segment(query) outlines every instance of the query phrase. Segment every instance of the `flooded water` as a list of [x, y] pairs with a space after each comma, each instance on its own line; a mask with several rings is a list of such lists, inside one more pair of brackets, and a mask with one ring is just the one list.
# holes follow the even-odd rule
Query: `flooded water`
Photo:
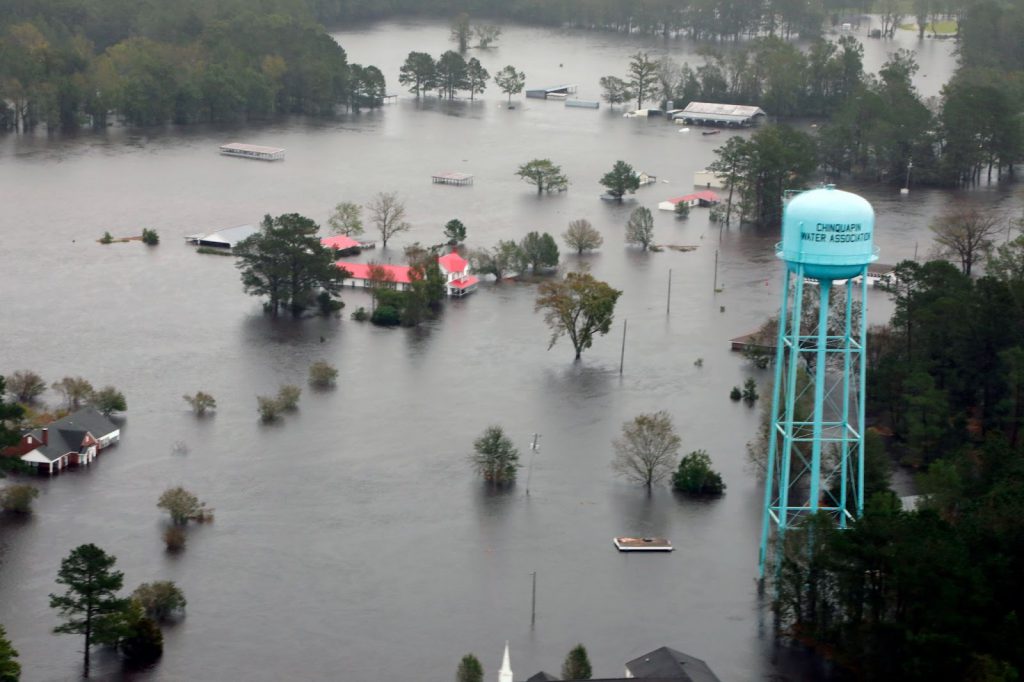
[[[709, 163], [723, 136], [686, 135], [659, 121], [625, 120], [618, 111], [566, 109], [561, 103], [519, 99], [510, 111], [496, 91], [479, 101], [444, 103], [403, 98], [382, 110], [329, 122], [297, 119], [252, 127], [146, 130], [0, 140], [0, 181], [9, 207], [1, 219], [0, 281], [6, 318], [0, 373], [30, 367], [51, 381], [70, 374], [122, 388], [130, 404], [121, 442], [91, 467], [37, 482], [43, 492], [30, 520], [1, 520], [0, 614], [30, 680], [76, 679], [82, 642], [49, 634], [57, 620], [47, 603], [61, 559], [76, 545], [92, 541], [117, 557], [129, 589], [146, 580], [173, 579], [189, 598], [187, 619], [167, 629], [165, 658], [137, 680], [450, 679], [462, 654], [476, 652], [492, 680], [508, 639], [517, 678], [558, 669], [569, 648], [583, 641], [600, 676], [620, 675], [623, 662], [658, 646], [669, 645], [705, 659], [724, 681], [806, 677], [806, 671], [778, 662], [754, 585], [762, 487], [745, 466], [745, 445], [756, 429], [758, 410], [728, 401], [729, 388], [758, 373], [729, 351], [728, 339], [756, 328], [777, 304], [780, 273], [770, 247], [779, 236], [736, 227], [720, 235], [701, 208], [682, 223], [656, 210], [656, 242], [699, 246], [692, 252], [641, 253], [624, 245], [624, 224], [630, 209], [691, 191], [692, 173]], [[258, 220], [264, 213], [300, 212], [323, 222], [334, 204], [392, 190], [404, 196], [413, 230], [373, 257], [399, 260], [403, 243], [438, 243], [443, 223], [456, 216], [467, 224], [470, 246], [487, 246], [537, 230], [560, 234], [572, 218], [587, 218], [605, 235], [604, 247], [590, 257], [562, 256], [566, 268], [585, 260], [596, 276], [623, 290], [613, 330], [575, 363], [564, 341], [547, 351], [548, 331], [533, 309], [534, 285], [506, 283], [447, 304], [440, 318], [415, 330], [376, 328], [347, 319], [368, 298], [346, 290], [343, 319], [270, 320], [242, 289], [231, 259], [194, 254], [182, 236]], [[692, 59], [695, 46], [605, 34], [508, 27], [498, 48], [480, 56], [492, 73], [510, 62], [528, 73], [528, 85], [579, 82], [581, 98], [596, 98], [598, 76], [623, 72], [628, 54], [640, 48]], [[686, 450], [707, 449], [729, 488], [724, 498], [706, 503], [680, 499], [661, 487], [650, 494], [612, 476], [610, 441], [633, 415], [663, 409], [671, 413]], [[902, 198], [887, 188], [864, 190], [879, 212], [878, 242], [887, 263], [927, 251], [929, 217], [963, 196], [921, 190]], [[353, 62], [379, 64], [397, 93], [397, 66], [412, 48], [437, 54], [449, 47], [442, 24], [393, 23], [337, 34]], [[466, 463], [475, 437], [489, 424], [502, 424], [528, 459], [530, 434], [541, 434], [526, 496], [526, 467], [516, 488], [496, 494], [485, 489]], [[165, 487], [187, 486], [217, 510], [213, 525], [191, 528], [183, 555], [165, 555], [157, 499]], [[299, 411], [272, 426], [259, 424], [255, 399], [285, 383], [305, 385], [306, 369], [315, 360], [328, 360], [341, 370], [336, 391], [304, 393]], [[599, 201], [598, 179], [619, 158], [664, 180], [620, 206]], [[573, 184], [565, 195], [538, 197], [513, 174], [519, 163], [542, 156], [561, 164]], [[671, 555], [633, 556], [615, 553], [610, 538], [623, 534], [665, 535], [679, 548]], [[287, 147], [287, 161], [269, 164], [217, 156], [217, 145], [232, 140]], [[950, 44], [924, 43], [923, 92], [951, 71]], [[206, 420], [193, 417], [180, 396], [202, 389], [217, 397], [218, 411]], [[138, 235], [144, 226], [159, 231], [161, 246], [95, 243], [100, 235]], [[449, 169], [475, 174], [473, 188], [434, 186], [429, 175]], [[1019, 206], [1013, 189], [972, 192], [983, 201]], [[100, 654], [97, 678], [119, 678], [118, 661]], [[888, 301], [872, 295], [872, 319], [887, 318]], [[537, 572], [537, 623], [531, 628], [531, 573]], [[624, 320], [628, 323], [623, 373], [618, 373]], [[872, 42], [867, 61], [879, 61], [880, 41]], [[665, 311], [669, 271], [673, 282], [670, 314]]]

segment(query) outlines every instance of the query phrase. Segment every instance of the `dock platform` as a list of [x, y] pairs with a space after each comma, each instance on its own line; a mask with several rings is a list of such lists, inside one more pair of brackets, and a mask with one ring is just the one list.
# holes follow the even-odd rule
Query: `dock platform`
[[219, 149], [220, 153], [224, 155], [268, 161], [281, 160], [284, 158], [285, 149], [281, 148], [255, 145], [235, 142], [221, 145]]
[[613, 539], [614, 546], [621, 552], [670, 552], [674, 549], [671, 543], [668, 539], [655, 537], [617, 537]]
[[444, 184], [462, 186], [472, 185], [474, 176], [470, 174], [458, 172], [443, 172], [432, 176], [432, 182], [435, 184]]

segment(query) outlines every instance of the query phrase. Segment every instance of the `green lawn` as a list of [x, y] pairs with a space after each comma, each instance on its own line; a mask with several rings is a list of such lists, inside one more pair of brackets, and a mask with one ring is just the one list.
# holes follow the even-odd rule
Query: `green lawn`
[[[930, 23], [926, 26], [925, 33], [954, 34], [957, 32], [957, 22], [954, 20], [945, 20], [934, 23]], [[900, 24], [900, 28], [906, 30], [917, 31], [919, 26], [915, 23]]]

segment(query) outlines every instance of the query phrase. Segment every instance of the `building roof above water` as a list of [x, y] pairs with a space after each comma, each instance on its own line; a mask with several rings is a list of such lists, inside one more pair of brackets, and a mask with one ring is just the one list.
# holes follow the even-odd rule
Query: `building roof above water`
[[720, 682], [719, 678], [713, 673], [704, 661], [669, 647], [662, 647], [628, 662], [626, 668], [634, 678], [645, 679], [660, 678], [693, 682]]
[[738, 120], [752, 118], [759, 115], [767, 115], [764, 111], [758, 107], [753, 106], [717, 103], [695, 102], [690, 102], [679, 115], [684, 116], [703, 116], [711, 118], [726, 117]]
[[321, 243], [325, 247], [340, 251], [361, 247], [361, 243], [350, 237], [343, 235], [339, 235], [321, 239]]
[[254, 225], [242, 225], [234, 227], [228, 228], [204, 235], [197, 234], [186, 237], [187, 241], [200, 245], [213, 246], [218, 246], [231, 248], [239, 242], [248, 237], [259, 232], [260, 228]]
[[[392, 281], [397, 283], [408, 284], [411, 282], [410, 275], [410, 266], [381, 264], [376, 267], [382, 268], [384, 272], [388, 273], [391, 277], [386, 281]], [[366, 263], [353, 263], [337, 261], [335, 265], [346, 270], [352, 279], [358, 279], [369, 280], [371, 265]]]
[[464, 272], [469, 263], [456, 252], [451, 252], [438, 258], [438, 263], [447, 273], [459, 273]]

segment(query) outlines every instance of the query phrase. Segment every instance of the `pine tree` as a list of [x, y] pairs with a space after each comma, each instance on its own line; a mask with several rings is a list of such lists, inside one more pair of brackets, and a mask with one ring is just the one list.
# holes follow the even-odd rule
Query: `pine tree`
[[17, 661], [18, 653], [14, 648], [10, 641], [6, 638], [6, 633], [2, 625], [0, 627], [0, 682], [16, 682], [20, 679], [21, 667]]
[[577, 644], [568, 654], [562, 666], [562, 679], [567, 680], [587, 680], [591, 679], [592, 671], [587, 652], [585, 648], [582, 644]]
[[66, 622], [53, 629], [55, 634], [80, 634], [85, 636], [83, 677], [89, 678], [90, 660], [90, 648], [93, 643], [115, 643], [124, 632], [124, 614], [130, 601], [119, 597], [117, 593], [123, 585], [123, 572], [111, 570], [117, 559], [93, 544], [84, 544], [74, 549], [62, 562], [56, 582], [68, 587], [63, 595], [50, 594], [50, 607], [57, 609]]

